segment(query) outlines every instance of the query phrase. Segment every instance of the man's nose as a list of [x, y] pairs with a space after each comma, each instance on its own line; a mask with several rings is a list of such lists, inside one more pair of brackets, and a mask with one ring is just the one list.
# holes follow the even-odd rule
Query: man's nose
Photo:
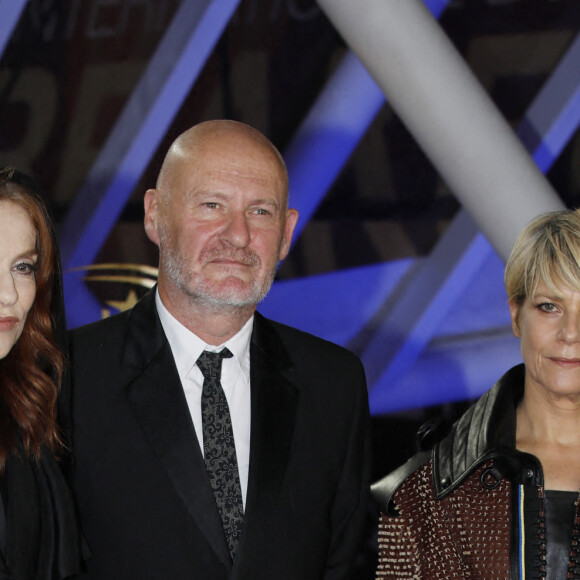
[[245, 212], [233, 212], [228, 216], [228, 220], [222, 233], [222, 238], [231, 244], [236, 247], [244, 247], [249, 244], [251, 236], [247, 217]]

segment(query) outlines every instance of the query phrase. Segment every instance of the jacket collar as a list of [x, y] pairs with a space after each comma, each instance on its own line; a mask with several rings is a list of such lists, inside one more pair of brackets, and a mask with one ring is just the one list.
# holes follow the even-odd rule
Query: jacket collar
[[454, 490], [483, 462], [493, 459], [493, 465], [488, 471], [491, 478], [498, 481], [503, 477], [526, 484], [543, 485], [543, 476], [538, 460], [532, 455], [515, 450], [516, 408], [523, 395], [525, 375], [525, 368], [523, 364], [511, 369], [488, 391], [453, 425], [449, 434], [436, 444], [431, 452], [423, 451], [371, 486], [372, 495], [381, 510], [391, 515], [397, 515], [392, 499], [396, 491], [409, 475], [431, 459], [432, 465], [434, 492], [436, 498], [441, 499]]
[[128, 313], [128, 323], [126, 327], [126, 335], [124, 339], [124, 348], [122, 356], [123, 365], [127, 368], [133, 369], [139, 372], [148, 365], [151, 361], [167, 343], [167, 340], [160, 321], [155, 304], [156, 285], [142, 297]]
[[293, 363], [272, 323], [258, 312], [256, 311], [254, 315], [254, 327], [251, 341], [253, 347], [258, 348], [266, 356], [270, 359], [275, 362], [277, 370], [288, 378], [290, 377], [293, 369]]
[[495, 459], [498, 471], [496, 477], [506, 476], [512, 479], [520, 475], [524, 466], [531, 467], [534, 475], [532, 480], [527, 479], [526, 483], [541, 484], [543, 478], [537, 462], [533, 456], [516, 451], [515, 446], [516, 420], [516, 408], [523, 395], [525, 376], [525, 366], [521, 364], [511, 369], [488, 391], [454, 424], [450, 432], [432, 451], [433, 479], [436, 498], [440, 499], [455, 489], [483, 462], [489, 459]]

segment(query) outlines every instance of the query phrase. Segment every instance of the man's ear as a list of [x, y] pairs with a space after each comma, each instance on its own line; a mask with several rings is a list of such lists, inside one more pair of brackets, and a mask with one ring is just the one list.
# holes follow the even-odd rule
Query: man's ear
[[151, 241], [157, 245], [159, 245], [158, 223], [159, 215], [159, 192], [155, 189], [150, 189], [146, 191], [144, 198], [144, 208], [145, 212], [144, 223], [145, 230], [148, 237]]
[[520, 306], [514, 300], [509, 301], [509, 305], [511, 320], [512, 330], [515, 337], [520, 338], [521, 336], [518, 321], [518, 317]]
[[288, 209], [286, 212], [286, 217], [284, 227], [283, 237], [279, 255], [279, 260], [283, 260], [288, 254], [290, 249], [293, 233], [298, 220], [299, 214], [296, 209]]

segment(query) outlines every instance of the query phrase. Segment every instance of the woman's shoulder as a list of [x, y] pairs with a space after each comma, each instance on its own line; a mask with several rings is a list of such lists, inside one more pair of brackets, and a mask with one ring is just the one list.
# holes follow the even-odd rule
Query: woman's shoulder
[[391, 515], [396, 515], [396, 511], [393, 499], [394, 494], [409, 477], [428, 462], [431, 456], [430, 451], [424, 451], [417, 454], [411, 458], [405, 463], [371, 486], [371, 496], [378, 506], [381, 512]]

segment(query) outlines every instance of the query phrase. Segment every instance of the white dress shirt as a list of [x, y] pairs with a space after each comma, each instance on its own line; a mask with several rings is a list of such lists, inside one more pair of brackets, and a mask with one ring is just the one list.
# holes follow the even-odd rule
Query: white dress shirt
[[243, 503], [245, 508], [248, 480], [251, 418], [250, 381], [250, 341], [253, 328], [253, 315], [236, 335], [221, 345], [217, 346], [208, 345], [179, 322], [164, 306], [157, 291], [156, 296], [156, 304], [161, 323], [170, 345], [187, 402], [202, 454], [204, 454], [201, 407], [201, 400], [203, 384], [203, 374], [195, 363], [204, 350], [219, 352], [226, 346], [234, 356], [222, 360], [221, 382], [230, 410]]

